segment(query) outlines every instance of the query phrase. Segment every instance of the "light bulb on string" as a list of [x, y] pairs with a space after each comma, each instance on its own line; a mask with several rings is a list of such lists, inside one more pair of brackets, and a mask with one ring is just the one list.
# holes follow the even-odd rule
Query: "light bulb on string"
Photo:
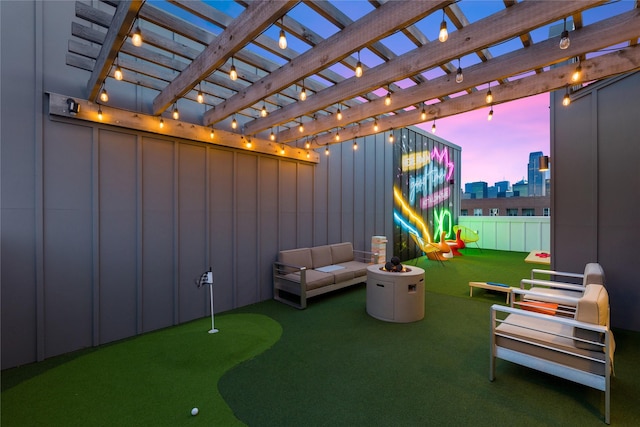
[[336, 115], [337, 120], [342, 120], [343, 116], [340, 106], [338, 106], [338, 109]]
[[[279, 39], [278, 44], [280, 48], [280, 49], [285, 50], [287, 47], [287, 41], [285, 33], [283, 28], [281, 28], [279, 34]], [[281, 21], [281, 26], [283, 26], [283, 18]]]
[[384, 103], [386, 106], [390, 106], [391, 104], [391, 92], [388, 90], [387, 94], [385, 98]]
[[578, 82], [581, 78], [582, 73], [582, 69], [580, 64], [579, 62], [577, 66], [575, 69], [573, 74], [572, 75], [572, 81], [574, 82]]
[[375, 132], [378, 132], [379, 130], [379, 125], [377, 119], [374, 119], [374, 123], [373, 128]]
[[434, 119], [431, 130], [432, 134], [435, 134], [436, 132], [436, 128], [435, 119]]
[[447, 24], [445, 20], [445, 12], [444, 8], [442, 9], [443, 13], [443, 19], [440, 26], [440, 29], [438, 38], [440, 42], [444, 42], [448, 40], [448, 35]]
[[233, 81], [237, 80], [238, 76], [238, 74], [236, 68], [234, 64], [234, 59], [232, 56], [232, 63], [230, 69], [229, 76], [232, 81]]
[[358, 148], [357, 140], [355, 139], [354, 140], [353, 145], [353, 149], [355, 152]]
[[270, 139], [271, 141], [275, 141], [276, 137], [275, 138], [275, 133], [274, 133], [272, 128], [270, 135]]
[[119, 65], [118, 57], [116, 57], [116, 67], [114, 73], [114, 78], [119, 81], [122, 81], [123, 79], [123, 73], [121, 68]]
[[395, 138], [394, 137], [393, 133], [393, 129], [394, 128], [390, 129], [389, 138], [388, 138], [390, 143], [393, 143]]
[[363, 69], [362, 64], [360, 60], [360, 51], [358, 51], [358, 61], [356, 65], [355, 72], [355, 76], [357, 77], [361, 77], [363, 74]]
[[205, 103], [204, 102], [204, 95], [202, 91], [201, 90], [201, 85], [199, 85], [199, 88], [197, 96], [197, 102], [201, 104]]
[[260, 112], [260, 116], [263, 117], [267, 117], [268, 113], [267, 108], [266, 110], [266, 105], [267, 104], [263, 103], [263, 106]]
[[460, 58], [458, 58], [458, 67], [456, 75], [456, 83], [462, 83], [464, 79], [463, 72], [463, 71], [460, 64]]
[[215, 129], [211, 128], [210, 133], [210, 138], [213, 139], [215, 134], [214, 135], [214, 130]]
[[305, 86], [303, 81], [302, 87], [299, 95], [299, 99], [302, 101], [305, 101], [307, 98], [307, 94]]
[[487, 104], [491, 104], [493, 101], [493, 96], [490, 87], [490, 82], [489, 84], [489, 88], [487, 93], [486, 96], [485, 100]]
[[132, 44], [137, 47], [140, 47], [142, 44], [142, 34], [139, 26], [137, 26], [131, 38]]
[[566, 87], [566, 91], [564, 96], [562, 100], [562, 105], [565, 106], [569, 106], [571, 103], [571, 99], [569, 93], [569, 89], [567, 85]]
[[179, 118], [179, 111], [177, 107], [177, 104], [174, 103], [174, 107], [172, 112], [172, 116], [174, 120], [178, 120]]
[[491, 106], [490, 110], [488, 114], [487, 119], [489, 121], [491, 121], [493, 117], [493, 113], [494, 114], [492, 106]]
[[101, 107], [99, 107], [98, 110], [97, 116], [100, 121], [104, 120], [103, 119], [103, 113], [101, 109]]
[[420, 116], [422, 121], [425, 121], [427, 119], [427, 115], [424, 105], [423, 106], [421, 111], [421, 115]]
[[568, 31], [566, 27], [566, 18], [564, 18], [564, 28], [561, 34], [561, 36], [559, 44], [560, 49], [565, 49], [569, 48], [570, 44], [569, 32]]
[[232, 129], [236, 129], [238, 125], [236, 118], [234, 117], [231, 123], [231, 125]]

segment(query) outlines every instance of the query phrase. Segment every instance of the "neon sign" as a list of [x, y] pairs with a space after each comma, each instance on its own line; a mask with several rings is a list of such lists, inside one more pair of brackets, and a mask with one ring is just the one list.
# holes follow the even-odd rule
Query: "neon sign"
[[411, 153], [402, 155], [401, 163], [402, 167], [402, 171], [407, 171], [417, 169], [422, 167], [430, 163], [432, 157], [431, 153], [427, 150], [415, 153]]
[[[420, 216], [415, 213], [404, 201], [400, 192], [397, 187], [393, 187], [394, 198], [396, 205], [401, 207], [402, 213], [409, 217], [409, 220], [416, 224], [417, 227], [420, 228], [422, 234], [421, 239], [427, 242], [431, 242], [431, 237], [429, 233], [428, 229], [426, 225]], [[418, 233], [417, 229], [415, 233]], [[395, 212], [394, 215], [395, 218]]]
[[431, 157], [432, 159], [436, 158], [440, 164], [444, 163], [448, 169], [448, 173], [446, 179], [449, 180], [453, 174], [454, 168], [454, 163], [449, 160], [449, 153], [446, 148], [441, 151], [439, 151], [437, 147], [434, 147]]
[[415, 205], [416, 193], [422, 192], [424, 195], [432, 192], [434, 187], [443, 183], [446, 179], [446, 175], [447, 171], [429, 163], [429, 165], [425, 166], [422, 175], [417, 175], [416, 177], [410, 176], [409, 179], [409, 202], [411, 206]]
[[421, 199], [421, 208], [426, 209], [430, 208], [446, 200], [450, 197], [450, 187], [446, 187], [442, 189]]
[[434, 235], [438, 236], [444, 231], [446, 236], [449, 237], [452, 231], [452, 220], [451, 213], [448, 209], [444, 208], [439, 211], [438, 209], [434, 209], [435, 229]]

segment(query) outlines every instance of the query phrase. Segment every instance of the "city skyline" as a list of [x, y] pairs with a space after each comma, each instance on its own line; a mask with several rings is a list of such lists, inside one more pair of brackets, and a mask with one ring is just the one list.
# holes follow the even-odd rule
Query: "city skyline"
[[[512, 184], [527, 178], [527, 168], [530, 152], [542, 151], [544, 155], [549, 155], [550, 147], [550, 95], [546, 93], [506, 103], [492, 106], [494, 112], [492, 121], [486, 120], [490, 107], [436, 120], [436, 135], [452, 143], [461, 147], [461, 180], [460, 187], [463, 188], [465, 183], [484, 181], [490, 186], [500, 181], [508, 181]], [[430, 134], [433, 121], [417, 126]]]

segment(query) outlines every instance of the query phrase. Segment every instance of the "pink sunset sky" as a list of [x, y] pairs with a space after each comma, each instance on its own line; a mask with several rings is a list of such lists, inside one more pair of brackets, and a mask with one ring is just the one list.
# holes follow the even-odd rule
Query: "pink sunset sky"
[[[491, 121], [486, 120], [490, 107], [436, 120], [437, 136], [461, 147], [461, 188], [466, 182], [485, 181], [491, 187], [495, 182], [506, 180], [512, 184], [523, 179], [527, 179], [527, 166], [530, 152], [541, 151], [548, 156], [550, 149], [550, 95], [547, 93], [493, 106], [494, 114]], [[430, 133], [432, 121], [417, 126]]]

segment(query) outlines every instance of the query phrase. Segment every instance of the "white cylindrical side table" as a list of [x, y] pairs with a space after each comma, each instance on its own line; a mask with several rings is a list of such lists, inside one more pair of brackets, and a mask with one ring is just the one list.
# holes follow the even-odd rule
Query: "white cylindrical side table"
[[424, 318], [425, 305], [424, 280], [424, 270], [418, 267], [407, 267], [405, 272], [390, 272], [383, 270], [384, 264], [377, 264], [367, 267], [366, 310], [369, 315], [380, 320], [391, 322], [405, 323], [417, 321]]

